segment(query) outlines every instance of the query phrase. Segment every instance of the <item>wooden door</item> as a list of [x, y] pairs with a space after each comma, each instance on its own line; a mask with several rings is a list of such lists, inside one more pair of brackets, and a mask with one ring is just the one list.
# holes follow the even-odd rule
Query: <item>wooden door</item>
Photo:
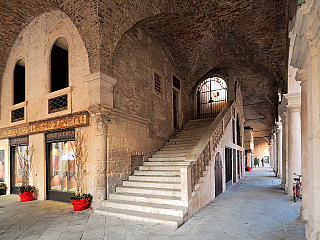
[[216, 155], [215, 160], [215, 197], [219, 196], [222, 192], [223, 188], [222, 187], [222, 159], [220, 154], [219, 151]]

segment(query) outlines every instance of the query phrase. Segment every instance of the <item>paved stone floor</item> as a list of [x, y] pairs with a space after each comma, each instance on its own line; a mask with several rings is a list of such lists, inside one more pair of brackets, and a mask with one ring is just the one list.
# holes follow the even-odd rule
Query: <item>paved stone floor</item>
[[209, 239], [236, 239], [240, 240], [261, 239], [304, 239], [304, 222], [299, 219], [301, 201], [294, 203], [291, 197], [287, 196], [280, 188], [280, 180], [275, 177], [270, 168], [258, 168], [250, 172], [240, 181], [205, 207], [182, 226], [176, 230], [157, 225], [144, 225], [111, 217], [107, 217], [95, 214], [90, 210], [79, 212], [73, 212], [71, 204], [49, 201], [36, 201], [21, 203], [16, 195], [0, 196], [0, 239], [42, 239], [46, 240], [55, 239], [108, 239], [112, 240], [121, 239]]

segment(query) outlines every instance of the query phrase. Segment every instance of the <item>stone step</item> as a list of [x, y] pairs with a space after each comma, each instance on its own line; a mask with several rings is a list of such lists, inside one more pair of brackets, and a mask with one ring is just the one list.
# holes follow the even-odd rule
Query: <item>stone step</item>
[[129, 201], [121, 200], [112, 199], [105, 201], [101, 202], [101, 206], [104, 207], [120, 209], [126, 210], [130, 210], [147, 213], [152, 213], [157, 214], [168, 215], [172, 216], [183, 217], [184, 213], [185, 207], [170, 205], [163, 204], [159, 204], [140, 202]]
[[187, 151], [191, 151], [195, 145], [191, 144], [184, 145], [174, 144], [171, 142], [170, 145], [168, 141], [168, 145], [167, 143], [162, 149], [159, 150], [162, 151], [181, 151], [179, 150]]
[[148, 203], [161, 204], [173, 205], [178, 206], [182, 206], [187, 207], [189, 203], [181, 201], [181, 197], [170, 196], [152, 195], [133, 193], [113, 193], [109, 195], [109, 199], [120, 200], [132, 201]]
[[166, 149], [162, 148], [161, 150], [156, 153], [159, 154], [157, 153], [166, 154], [172, 154], [176, 153], [180, 154], [187, 153], [187, 154], [191, 152], [192, 148], [184, 149], [180, 149], [172, 148]]
[[181, 197], [181, 190], [179, 189], [166, 189], [154, 188], [136, 187], [124, 186], [120, 186], [122, 187], [116, 187], [116, 193], [125, 193], [138, 194], [142, 194], [159, 196], [164, 196]]
[[206, 132], [205, 131], [201, 132], [203, 131], [199, 132], [191, 132], [187, 131], [185, 132], [180, 132], [173, 137], [177, 138], [181, 138], [185, 137], [190, 138], [188, 137], [193, 137], [204, 136], [202, 135]]
[[175, 228], [177, 228], [182, 225], [183, 221], [183, 218], [179, 217], [165, 215], [148, 213], [141, 212], [128, 210], [117, 209], [102, 207], [99, 208], [94, 210], [95, 213], [103, 214], [105, 215], [117, 217], [124, 219], [135, 221], [137, 221], [147, 223], [157, 223], [163, 225], [171, 226]]
[[189, 155], [190, 151], [186, 152], [182, 152], [178, 151], [174, 152], [173, 151], [169, 152], [164, 152], [158, 151], [157, 153], [152, 156], [152, 158], [169, 158], [167, 157], [172, 158], [181, 157], [185, 157]]
[[139, 181], [123, 181], [123, 186], [139, 187], [144, 188], [153, 188], [170, 189], [181, 189], [181, 183], [165, 182], [157, 182]]
[[169, 162], [173, 162], [177, 161], [175, 162], [184, 161], [185, 159], [185, 157], [177, 156], [179, 157], [154, 157], [148, 158], [148, 161], [143, 163], [145, 164], [151, 162], [165, 162], [165, 161]]
[[179, 166], [179, 163], [184, 161], [150, 161], [148, 162], [144, 162], [144, 165], [142, 166]]
[[143, 166], [139, 166], [139, 170], [144, 171], [156, 171], [154, 170], [161, 171], [180, 171], [180, 167], [177, 165], [169, 165], [171, 166], [165, 165], [148, 165], [150, 166], [145, 165]]
[[164, 182], [177, 183], [181, 183], [181, 179], [180, 176], [144, 176], [132, 175], [134, 176], [129, 176], [129, 181], [137, 181], [154, 182]]
[[134, 175], [137, 176], [180, 176], [180, 170], [169, 170], [171, 169], [165, 170], [142, 170], [141, 171], [140, 166], [139, 168], [140, 170], [136, 171], [134, 171]]
[[166, 143], [165, 147], [168, 148], [172, 148], [170, 147], [177, 148], [181, 148], [185, 147], [192, 148], [199, 142], [189, 142], [191, 141], [186, 142], [178, 141], [179, 142], [170, 141]]
[[174, 142], [189, 143], [198, 143], [200, 139], [200, 137], [196, 138], [173, 138], [169, 139], [169, 142]]

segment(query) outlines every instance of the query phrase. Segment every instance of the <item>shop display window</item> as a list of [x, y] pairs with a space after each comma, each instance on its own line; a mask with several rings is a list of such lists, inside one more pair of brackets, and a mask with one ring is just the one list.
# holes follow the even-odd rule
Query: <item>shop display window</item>
[[50, 144], [50, 190], [56, 191], [69, 192], [75, 192], [76, 188], [76, 184], [74, 170], [75, 172], [74, 159], [74, 150], [73, 152], [74, 141], [62, 141], [60, 142], [55, 142]]
[[27, 156], [27, 146], [18, 146], [15, 148], [15, 152], [14, 163], [15, 161], [14, 168], [14, 186], [16, 187], [20, 187], [22, 184], [22, 168], [21, 166], [22, 160], [18, 153], [19, 153], [23, 156]]

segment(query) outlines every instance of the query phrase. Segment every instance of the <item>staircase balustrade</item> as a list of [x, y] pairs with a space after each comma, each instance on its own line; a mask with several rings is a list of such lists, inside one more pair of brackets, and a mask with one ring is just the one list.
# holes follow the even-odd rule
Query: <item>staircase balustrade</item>
[[206, 132], [199, 141], [186, 158], [187, 159], [179, 164], [180, 168], [181, 178], [181, 200], [189, 203], [192, 198], [192, 192], [196, 191], [197, 184], [200, 182], [201, 177], [203, 177], [207, 166], [209, 166], [212, 159], [212, 154], [215, 150], [229, 123], [231, 119], [232, 114], [232, 110], [236, 107], [236, 103], [233, 101], [229, 101], [216, 118], [210, 126], [209, 131]]

